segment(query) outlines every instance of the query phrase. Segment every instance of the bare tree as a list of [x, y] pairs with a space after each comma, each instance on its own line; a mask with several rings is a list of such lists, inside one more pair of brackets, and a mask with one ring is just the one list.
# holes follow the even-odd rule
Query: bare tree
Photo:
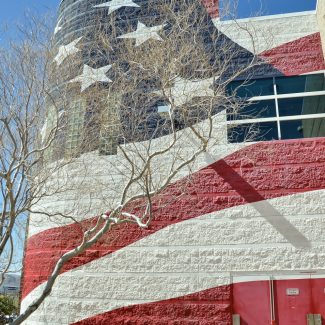
[[[28, 27], [20, 30], [20, 37], [10, 43], [5, 47], [0, 49], [0, 187], [0, 202], [2, 206], [0, 214], [0, 235], [1, 283], [7, 270], [13, 272], [19, 270], [22, 261], [17, 261], [14, 256], [16, 249], [22, 249], [25, 236], [26, 223], [28, 214], [42, 197], [51, 195], [60, 189], [48, 188], [47, 182], [52, 173], [60, 169], [67, 162], [59, 161], [46, 164], [48, 151], [63, 124], [59, 123], [61, 113], [57, 102], [51, 95], [50, 91], [49, 76], [55, 74], [51, 69], [52, 55], [48, 24], [43, 21], [30, 18]], [[52, 106], [52, 124], [49, 125], [46, 107]]]
[[[147, 39], [135, 39], [127, 34], [117, 40], [118, 30], [113, 30], [108, 36], [101, 27], [87, 36], [91, 39], [90, 45], [78, 40], [85, 50], [97, 54], [91, 58], [96, 62], [104, 55], [116, 54], [111, 64], [102, 68], [102, 80], [90, 70], [91, 62], [84, 63], [82, 55], [61, 61], [48, 39], [38, 33], [28, 35], [20, 45], [13, 45], [9, 52], [2, 51], [0, 59], [1, 121], [0, 138], [1, 146], [0, 150], [2, 205], [0, 256], [7, 246], [13, 247], [13, 231], [20, 216], [31, 212], [31, 223], [40, 225], [48, 219], [55, 224], [74, 222], [80, 225], [82, 233], [78, 244], [58, 259], [48, 279], [42, 286], [39, 297], [26, 306], [14, 324], [20, 324], [30, 316], [50, 294], [56, 280], [65, 264], [101, 240], [120, 224], [133, 223], [143, 228], [149, 227], [161, 202], [161, 197], [168, 186], [178, 179], [190, 174], [193, 167], [202, 164], [202, 156], [217, 155], [215, 151], [220, 139], [217, 134], [224, 123], [225, 113], [236, 114], [244, 104], [236, 96], [236, 89], [229, 90], [229, 84], [240, 76], [248, 81], [254, 68], [261, 65], [254, 54], [247, 55], [210, 24], [206, 13], [197, 10], [199, 6], [195, 0], [191, 5], [186, 1], [164, 1], [154, 9], [164, 20], [157, 31]], [[49, 202], [63, 195], [71, 197], [71, 206], [48, 208]], [[75, 130], [76, 142], [72, 140], [73, 127], [71, 115], [80, 113], [79, 101], [83, 103], [83, 119]], [[89, 158], [96, 162], [96, 177], [89, 177], [91, 166]], [[96, 203], [84, 199], [92, 190], [96, 196]], [[179, 190], [179, 196], [186, 194], [186, 186]], [[3, 270], [7, 270], [11, 260], [10, 254]], [[85, 223], [91, 212], [96, 217]], [[104, 85], [95, 81], [105, 81]]]

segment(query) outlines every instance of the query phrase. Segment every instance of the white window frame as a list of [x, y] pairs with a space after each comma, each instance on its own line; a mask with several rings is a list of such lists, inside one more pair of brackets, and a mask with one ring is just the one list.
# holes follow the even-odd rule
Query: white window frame
[[[242, 119], [227, 121], [227, 125], [253, 124], [267, 122], [277, 122], [278, 141], [282, 139], [280, 123], [281, 121], [285, 121], [302, 120], [320, 118], [325, 118], [325, 113], [309, 114], [300, 115], [280, 116], [279, 111], [279, 106], [278, 99], [296, 98], [303, 97], [320, 96], [325, 95], [325, 90], [321, 91], [307, 92], [280, 94], [277, 93], [276, 84], [276, 77], [273, 77], [273, 88], [274, 94], [265, 96], [255, 96], [246, 100], [249, 102], [259, 102], [265, 100], [275, 100], [275, 107], [276, 115], [273, 117], [256, 118], [246, 119]], [[325, 80], [325, 71], [317, 71], [310, 74], [323, 74]]]

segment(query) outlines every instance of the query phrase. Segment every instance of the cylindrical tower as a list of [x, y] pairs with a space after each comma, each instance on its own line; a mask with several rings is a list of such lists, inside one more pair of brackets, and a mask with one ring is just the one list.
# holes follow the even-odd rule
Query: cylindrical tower
[[[215, 30], [213, 19], [217, 19], [218, 13], [217, 1], [205, 1], [191, 0], [186, 5], [171, 0], [147, 1], [75, 1], [61, 1], [58, 20], [55, 30], [54, 46], [58, 51], [55, 57], [56, 79], [54, 81], [55, 91], [63, 85], [70, 85], [63, 97], [59, 91], [59, 96], [68, 99], [62, 104], [66, 119], [65, 132], [61, 134], [59, 148], [65, 148], [65, 156], [74, 156], [97, 149], [103, 154], [115, 154], [117, 142], [142, 141], [151, 137], [169, 133], [168, 127], [157, 131], [161, 125], [166, 125], [164, 117], [158, 114], [150, 114], [158, 111], [158, 107], [164, 104], [164, 96], [156, 96], [156, 98], [144, 99], [141, 93], [154, 92], [154, 86], [158, 82], [157, 77], [148, 76], [147, 80], [142, 76], [137, 86], [132, 85], [132, 90], [122, 85], [131, 79], [136, 80], [143, 71], [129, 65], [131, 52], [137, 50], [139, 54], [152, 44], [161, 42], [164, 37], [173, 33], [181, 17], [186, 17], [186, 28], [194, 32], [182, 37], [182, 41], [195, 44], [189, 54], [187, 66], [179, 67], [175, 74], [182, 78], [195, 75], [199, 80], [219, 74], [218, 79], [228, 78], [237, 74], [235, 73], [251, 63], [255, 55]], [[253, 73], [255, 77], [282, 74], [261, 60], [256, 66], [235, 78], [245, 78]], [[205, 56], [210, 65], [207, 71], [195, 66], [195, 60], [200, 61]], [[180, 116], [176, 126], [179, 130], [191, 122]], [[202, 54], [200, 58], [197, 52], [198, 38], [202, 44]], [[195, 12], [189, 15], [189, 8]], [[169, 56], [177, 55], [171, 51]], [[181, 34], [181, 26], [177, 33]]]
[[[104, 35], [109, 35], [112, 23], [108, 14], [109, 7], [98, 7], [98, 1], [71, 1], [61, 1], [58, 19], [54, 34], [54, 47], [56, 54], [54, 61], [55, 79], [52, 79], [54, 96], [60, 96], [59, 103], [63, 96], [62, 105], [64, 112], [64, 125], [59, 138], [59, 157], [74, 157], [86, 152], [97, 150], [102, 154], [115, 154], [117, 137], [119, 129], [119, 117], [116, 111], [117, 107], [112, 98], [108, 99], [107, 89], [110, 82], [112, 73], [111, 69], [112, 57], [108, 44], [102, 44]], [[53, 153], [51, 159], [56, 159], [57, 155]]]
[[[66, 115], [66, 121], [65, 134], [60, 137], [60, 153], [64, 146], [65, 156], [73, 156], [96, 149], [103, 154], [116, 154], [116, 142], [123, 142], [144, 140], [152, 135], [160, 124], [164, 124], [164, 118], [158, 115], [145, 121], [137, 121], [139, 112], [144, 111], [156, 111], [162, 100], [158, 98], [146, 104], [138, 96], [136, 100], [134, 86], [130, 97], [123, 86], [114, 87], [120, 73], [126, 73], [125, 63], [128, 59], [122, 56], [133, 50], [124, 46], [124, 39], [135, 43], [135, 49], [140, 46], [149, 46], [153, 42], [161, 42], [163, 35], [170, 32], [172, 21], [168, 21], [163, 6], [169, 5], [170, 9], [182, 15], [189, 5], [197, 11], [188, 24], [193, 24], [193, 32], [198, 26], [197, 17], [206, 17], [200, 23], [200, 33], [197, 29], [195, 33], [204, 39], [209, 53], [213, 47], [215, 29], [211, 17], [218, 17], [218, 6], [217, 1], [191, 1], [186, 5], [171, 1], [106, 1], [67, 0], [61, 1], [57, 25], [55, 29], [54, 47], [59, 50], [55, 58], [57, 80], [53, 81], [56, 89], [67, 82], [70, 86], [67, 96], [68, 100], [63, 104]], [[139, 92], [147, 88], [142, 81], [138, 88]], [[108, 88], [113, 88], [108, 96]], [[177, 127], [183, 127], [181, 121]], [[210, 18], [205, 12], [210, 12]], [[163, 135], [169, 132], [165, 129]]]

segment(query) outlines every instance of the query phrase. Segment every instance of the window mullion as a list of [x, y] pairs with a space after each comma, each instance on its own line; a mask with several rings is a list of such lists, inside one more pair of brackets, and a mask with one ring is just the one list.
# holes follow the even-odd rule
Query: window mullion
[[273, 77], [273, 87], [274, 93], [275, 99], [274, 97], [275, 103], [276, 115], [276, 119], [278, 131], [278, 138], [280, 141], [282, 137], [281, 136], [280, 122], [279, 115], [279, 110], [277, 89], [276, 88], [275, 77]]

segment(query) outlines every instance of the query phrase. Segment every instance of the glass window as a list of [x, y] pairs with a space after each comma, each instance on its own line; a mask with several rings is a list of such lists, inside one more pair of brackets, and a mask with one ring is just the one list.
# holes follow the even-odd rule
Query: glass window
[[325, 118], [318, 118], [316, 119], [309, 119], [289, 121], [284, 121], [280, 122], [281, 131], [281, 135], [282, 139], [294, 139], [298, 138], [321, 137], [325, 137]]
[[309, 75], [289, 77], [279, 77], [275, 79], [275, 81], [277, 88], [277, 93], [280, 94], [294, 93], [307, 92], [318, 91], [325, 90], [324, 85], [324, 74], [312, 74], [314, 75]]
[[276, 140], [278, 139], [277, 124], [276, 122], [265, 122], [261, 123], [246, 124], [230, 125], [228, 127], [228, 138], [230, 143], [244, 142], [259, 141]]
[[244, 98], [248, 98], [256, 96], [261, 96], [272, 95], [274, 94], [273, 85], [273, 81], [272, 77], [267, 79], [262, 79], [252, 80], [248, 81], [243, 84], [243, 81], [235, 81], [228, 85], [228, 91], [227, 89], [228, 94], [232, 94], [235, 92], [237, 97]]
[[279, 110], [279, 116], [286, 116], [306, 114], [310, 114], [325, 113], [325, 96], [311, 96], [309, 97], [302, 97], [294, 98], [280, 99], [278, 100]]
[[279, 110], [279, 115], [281, 116], [300, 115], [301, 115], [302, 111], [303, 103], [303, 97], [299, 97], [301, 98], [292, 98], [280, 99], [278, 100]]
[[230, 120], [250, 119], [255, 118], [263, 118], [276, 117], [276, 115], [275, 100], [261, 100], [263, 101], [253, 102], [246, 102], [246, 105], [245, 105], [236, 112], [228, 112], [227, 119]]
[[312, 114], [325, 113], [325, 96], [313, 96], [309, 97], [305, 97], [303, 102], [302, 113], [303, 114]]
[[319, 91], [325, 90], [325, 83], [324, 74], [316, 74], [314, 75], [306, 75], [306, 81], [305, 90], [306, 92]]
[[281, 139], [290, 139], [303, 138], [303, 133], [302, 120], [294, 120], [292, 121], [284, 121], [280, 122], [281, 135]]
[[[234, 82], [229, 86], [229, 90], [235, 91], [237, 96], [241, 98], [248, 105], [243, 105], [236, 114], [231, 114], [228, 110], [227, 121], [233, 121], [253, 118], [259, 123], [238, 124], [235, 126], [229, 123], [228, 134], [229, 142], [256, 141], [278, 139], [291, 139], [311, 137], [320, 137], [325, 136], [325, 95], [308, 96], [303, 93], [307, 92], [311, 95], [314, 92], [325, 92], [325, 86], [324, 73], [289, 77], [280, 77], [255, 80], [243, 85], [240, 81]], [[259, 96], [272, 95], [276, 95], [274, 92], [273, 80], [276, 85], [277, 94], [284, 98], [279, 98], [276, 96], [270, 100], [264, 100]], [[291, 117], [291, 121], [281, 121], [281, 117]], [[253, 96], [258, 98], [253, 101], [246, 100]], [[319, 118], [312, 118], [311, 114], [318, 114]], [[268, 118], [269, 122], [263, 122], [264, 118]], [[304, 119], [298, 117], [304, 115]]]

